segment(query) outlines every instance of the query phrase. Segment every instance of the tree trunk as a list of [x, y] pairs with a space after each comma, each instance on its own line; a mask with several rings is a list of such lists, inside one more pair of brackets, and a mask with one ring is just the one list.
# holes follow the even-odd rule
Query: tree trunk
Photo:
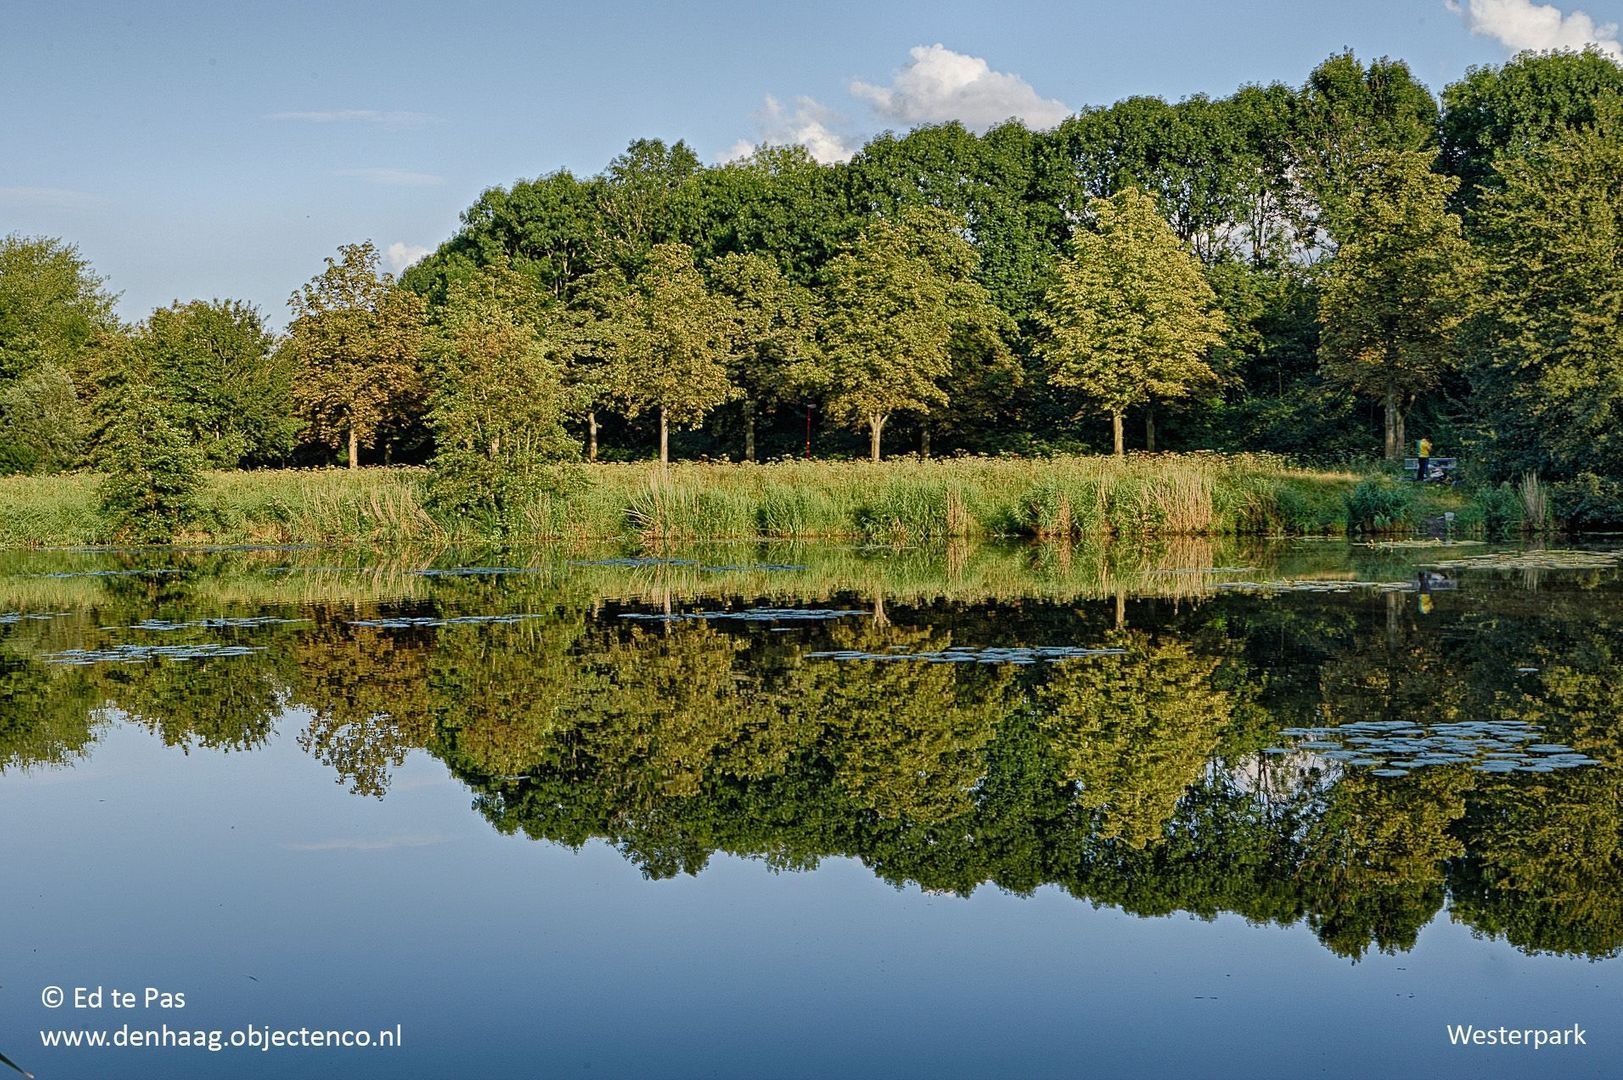
[[664, 406], [660, 406], [659, 415], [660, 461], [662, 467], [667, 466], [669, 462], [669, 428], [666, 410]]
[[354, 427], [350, 427], [348, 433], [348, 468], [353, 469], [358, 468], [358, 433]]
[[1400, 404], [1395, 411], [1395, 437], [1398, 449], [1397, 457], [1401, 460], [1407, 453], [1406, 427], [1406, 409]]
[[1114, 455], [1118, 457], [1124, 456], [1124, 438], [1123, 415], [1120, 411], [1114, 411], [1112, 415], [1112, 420], [1114, 447]]
[[1147, 452], [1154, 452], [1156, 448], [1156, 427], [1154, 406], [1150, 405], [1146, 407], [1145, 420], [1145, 447]]
[[588, 412], [588, 434], [587, 457], [589, 462], [596, 462], [598, 451], [598, 424], [595, 409]]
[[1386, 460], [1391, 461], [1400, 460], [1402, 447], [1399, 441], [1397, 397], [1395, 389], [1388, 387], [1384, 399], [1384, 455]]
[[931, 456], [931, 437], [928, 427], [921, 427], [920, 442], [920, 454], [922, 458], [927, 459]]
[[871, 414], [869, 418], [870, 426], [870, 438], [871, 460], [876, 463], [881, 460], [881, 443], [882, 431], [887, 417], [880, 414]]
[[752, 463], [756, 461], [756, 437], [755, 404], [753, 400], [746, 399], [743, 406], [744, 418], [744, 459]]

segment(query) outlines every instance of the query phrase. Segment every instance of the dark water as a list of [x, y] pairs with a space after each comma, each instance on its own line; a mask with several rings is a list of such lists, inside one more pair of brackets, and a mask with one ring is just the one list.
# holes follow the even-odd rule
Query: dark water
[[[1607, 1076], [1623, 1073], [1623, 565], [1616, 552], [1322, 544], [1229, 549], [1191, 541], [1148, 550], [955, 549], [933, 552], [734, 548], [680, 553], [452, 553], [406, 561], [297, 550], [0, 554], [0, 1053], [46, 1077]], [[400, 1031], [398, 1049], [46, 1048], [41, 1030], [309, 1029]], [[1584, 1046], [1451, 1045], [1449, 1026], [1583, 1031]], [[74, 988], [135, 991], [136, 1008], [73, 1008]], [[185, 995], [184, 1009], [145, 1007], [146, 988]], [[64, 987], [67, 1006], [45, 1008], [47, 987]]]

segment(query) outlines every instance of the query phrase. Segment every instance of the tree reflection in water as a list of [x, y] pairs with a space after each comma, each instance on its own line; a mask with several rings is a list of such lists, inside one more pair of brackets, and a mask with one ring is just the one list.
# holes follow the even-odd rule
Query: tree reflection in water
[[[188, 563], [186, 573], [30, 584], [16, 604], [46, 614], [0, 621], [0, 771], [72, 765], [115, 719], [144, 726], [170, 746], [240, 752], [265, 745], [279, 724], [300, 724], [299, 744], [358, 795], [383, 797], [393, 770], [414, 750], [437, 756], [475, 793], [475, 806], [498, 830], [573, 846], [605, 839], [652, 877], [699, 872], [716, 851], [762, 859], [777, 868], [806, 869], [831, 856], [858, 858], [884, 880], [965, 894], [987, 883], [1021, 894], [1045, 885], [1145, 916], [1178, 911], [1307, 926], [1338, 955], [1409, 949], [1438, 911], [1525, 950], [1611, 957], [1623, 948], [1623, 690], [1620, 579], [1602, 570], [1525, 582], [1489, 574], [1423, 608], [1401, 593], [1266, 595], [1193, 589], [1185, 576], [1158, 592], [1108, 581], [1067, 601], [994, 589], [971, 599], [935, 599], [878, 575], [871, 590], [802, 596], [808, 607], [835, 609], [785, 621], [625, 619], [632, 612], [788, 605], [784, 595], [662, 593], [651, 606], [565, 575], [439, 576], [392, 601], [355, 588], [310, 598], [246, 589], [241, 565], [224, 558]], [[1279, 729], [1396, 720], [1417, 725], [1519, 719], [1602, 764], [1547, 773], [1483, 773], [1463, 764], [1423, 767], [1395, 777], [1280, 745]], [[155, 640], [170, 645], [244, 643], [258, 651], [217, 659], [78, 664], [57, 662], [64, 651]], [[872, 659], [887, 655], [1018, 644], [1119, 648], [1122, 653], [1025, 664]], [[226, 610], [290, 620], [225, 628], [196, 618]], [[446, 622], [469, 613], [538, 615], [518, 621]], [[419, 616], [418, 624], [372, 626], [380, 616]], [[842, 650], [870, 659], [813, 658]]]

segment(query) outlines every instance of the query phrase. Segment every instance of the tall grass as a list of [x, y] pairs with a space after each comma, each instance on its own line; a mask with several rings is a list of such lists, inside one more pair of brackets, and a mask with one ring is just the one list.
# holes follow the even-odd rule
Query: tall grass
[[1551, 523], [1548, 489], [1541, 481], [1536, 472], [1527, 472], [1523, 477], [1518, 489], [1521, 500], [1524, 527], [1530, 530], [1539, 532], [1548, 531]]
[[[1359, 479], [1354, 474], [1293, 469], [1269, 457], [1194, 454], [1112, 457], [901, 459], [883, 463], [796, 461], [759, 465], [680, 463], [663, 469], [653, 463], [560, 466], [508, 523], [507, 540], [578, 540], [625, 538], [662, 542], [746, 539], [855, 539], [891, 545], [1002, 537], [1034, 537], [1080, 541], [1111, 537], [1338, 532], [1345, 526], [1345, 495]], [[492, 540], [490, 524], [466, 519], [437, 519], [426, 510], [426, 470], [370, 468], [210, 473], [206, 482], [201, 520], [180, 540], [192, 543], [356, 543], [382, 546]], [[63, 476], [0, 478], [0, 546], [107, 543], [107, 529], [96, 507], [96, 478], [88, 473]]]

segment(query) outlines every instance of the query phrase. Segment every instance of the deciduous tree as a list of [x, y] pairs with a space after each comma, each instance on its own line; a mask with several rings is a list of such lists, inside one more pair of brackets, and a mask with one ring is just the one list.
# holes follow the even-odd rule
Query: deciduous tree
[[1380, 153], [1364, 159], [1356, 189], [1348, 196], [1344, 216], [1347, 237], [1326, 269], [1320, 306], [1322, 368], [1330, 379], [1382, 402], [1385, 420], [1385, 456], [1392, 461], [1402, 456], [1405, 414], [1418, 395], [1435, 387], [1454, 364], [1458, 347], [1457, 332], [1467, 314], [1473, 257], [1462, 235], [1460, 218], [1447, 211], [1447, 199], [1459, 182], [1430, 171], [1430, 155], [1422, 152]]
[[1127, 409], [1182, 397], [1199, 385], [1217, 381], [1206, 357], [1221, 340], [1227, 325], [1197, 261], [1158, 213], [1154, 199], [1132, 187], [1111, 198], [1092, 202], [1093, 227], [1078, 227], [1073, 237], [1070, 257], [1062, 262], [1039, 319], [1047, 334], [1040, 346], [1053, 384], [1074, 389], [1111, 416], [1115, 454], [1124, 453], [1123, 417]]
[[650, 411], [658, 414], [661, 465], [669, 462], [669, 431], [671, 424], [696, 426], [711, 409], [738, 395], [728, 378], [726, 365], [733, 345], [734, 314], [729, 303], [709, 290], [694, 264], [691, 248], [678, 244], [657, 244], [650, 251], [645, 269], [628, 288], [615, 291], [609, 299], [608, 317], [600, 329], [609, 359], [604, 380], [631, 419]]
[[423, 380], [419, 358], [425, 327], [426, 304], [420, 296], [395, 286], [392, 276], [378, 272], [379, 256], [371, 241], [340, 247], [338, 259], [329, 258], [325, 270], [294, 294], [289, 303], [294, 317], [289, 329], [289, 342], [296, 369], [293, 400], [312, 438], [334, 448], [346, 448], [349, 468], [358, 467], [360, 446], [373, 440], [380, 426], [405, 414], [422, 399]]

